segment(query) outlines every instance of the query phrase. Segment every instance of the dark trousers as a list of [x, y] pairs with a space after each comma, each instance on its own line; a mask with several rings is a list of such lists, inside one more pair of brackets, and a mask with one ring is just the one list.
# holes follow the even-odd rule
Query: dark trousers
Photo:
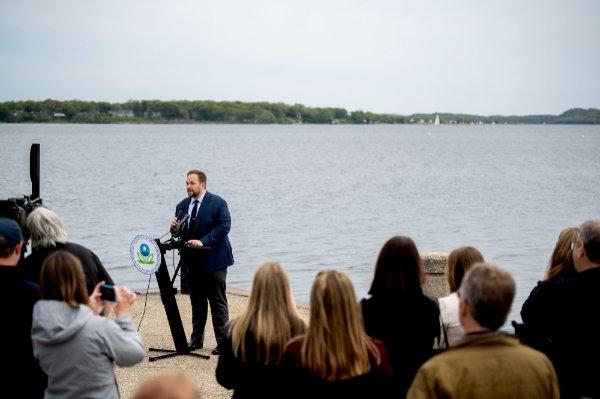
[[192, 322], [193, 328], [190, 340], [194, 343], [203, 344], [204, 340], [204, 332], [207, 319], [208, 309], [208, 303], [210, 306], [213, 327], [218, 347], [226, 337], [226, 326], [229, 320], [228, 311], [228, 306], [226, 294], [226, 285], [227, 267], [214, 272], [195, 272], [188, 275], [188, 283], [190, 291], [190, 298], [192, 309]]

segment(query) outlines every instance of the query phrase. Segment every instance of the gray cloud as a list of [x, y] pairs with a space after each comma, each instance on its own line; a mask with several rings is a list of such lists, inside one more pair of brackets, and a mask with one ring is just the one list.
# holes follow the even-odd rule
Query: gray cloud
[[573, 106], [600, 107], [600, 3], [596, 1], [394, 1], [314, 1], [256, 0], [211, 2], [178, 0], [166, 1], [52, 1], [11, 0], [0, 3], [0, 100], [57, 98], [122, 101], [133, 98], [244, 100], [296, 102], [314, 106], [334, 106], [400, 114], [440, 111], [494, 114], [558, 113]]

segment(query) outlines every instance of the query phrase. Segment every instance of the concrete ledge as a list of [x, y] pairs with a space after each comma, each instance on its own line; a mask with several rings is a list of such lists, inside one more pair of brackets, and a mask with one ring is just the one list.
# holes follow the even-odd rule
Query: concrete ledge
[[448, 252], [425, 252], [421, 254], [426, 274], [426, 280], [423, 286], [424, 293], [433, 297], [437, 298], [445, 296], [450, 293], [449, 287], [445, 273], [445, 268], [448, 257]]

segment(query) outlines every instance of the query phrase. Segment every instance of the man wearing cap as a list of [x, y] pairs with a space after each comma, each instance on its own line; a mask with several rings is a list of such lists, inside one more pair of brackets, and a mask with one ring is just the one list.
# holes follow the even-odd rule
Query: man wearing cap
[[0, 342], [3, 347], [0, 371], [0, 388], [10, 396], [28, 398], [39, 398], [43, 397], [46, 382], [46, 378], [32, 352], [31, 333], [32, 315], [33, 307], [38, 297], [38, 287], [34, 284], [20, 278], [17, 273], [17, 266], [23, 245], [23, 237], [20, 227], [14, 220], [2, 217], [0, 221], [0, 302], [3, 308], [3, 325], [0, 329]]

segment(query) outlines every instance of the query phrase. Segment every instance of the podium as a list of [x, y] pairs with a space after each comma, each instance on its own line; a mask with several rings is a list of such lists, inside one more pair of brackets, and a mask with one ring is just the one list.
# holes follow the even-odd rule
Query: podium
[[[155, 274], [158, 284], [163, 305], [166, 313], [174, 343], [176, 349], [149, 348], [149, 351], [156, 352], [167, 352], [161, 355], [149, 357], [150, 362], [180, 355], [188, 355], [207, 359], [211, 356], [193, 352], [189, 349], [183, 325], [175, 296], [177, 289], [173, 287], [173, 284], [177, 271], [171, 281], [165, 259], [166, 251], [181, 248], [183, 242], [171, 240], [161, 243], [159, 239], [154, 239], [160, 251], [161, 261], [160, 265]], [[199, 251], [212, 249], [209, 247], [193, 248]]]

